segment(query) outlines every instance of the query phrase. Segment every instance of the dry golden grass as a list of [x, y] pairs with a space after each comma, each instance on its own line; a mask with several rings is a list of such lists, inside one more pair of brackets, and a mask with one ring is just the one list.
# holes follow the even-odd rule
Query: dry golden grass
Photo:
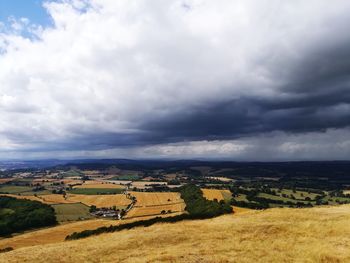
[[171, 192], [130, 192], [131, 195], [136, 197], [137, 201], [136, 206], [148, 206], [161, 205], [165, 205], [175, 203], [184, 202], [181, 198], [179, 193]]
[[[18, 235], [11, 238], [0, 239], [0, 249], [11, 247], [15, 249], [32, 246], [50, 244], [54, 243], [63, 242], [66, 236], [76, 232], [95, 229], [100, 227], [128, 223], [140, 220], [146, 220], [152, 218], [152, 216], [145, 216], [141, 217], [123, 220], [93, 219], [79, 222], [69, 223], [48, 228], [46, 228]], [[161, 217], [167, 217], [177, 215], [178, 213], [171, 214], [161, 215]]]
[[101, 235], [79, 240], [20, 249], [11, 252], [0, 254], [0, 262], [60, 262], [64, 263], [71, 262], [215, 262], [270, 262], [274, 263], [287, 262], [350, 262], [350, 205], [345, 205], [334, 207], [322, 207], [306, 209], [275, 208], [263, 211], [255, 211], [238, 216], [228, 215], [209, 220], [180, 222], [173, 224], [159, 224], [146, 228], [142, 227], [115, 233]]
[[230, 191], [228, 190], [210, 189], [201, 189], [205, 198], [209, 200], [212, 200], [217, 199], [218, 201], [226, 199], [225, 198], [225, 192], [228, 195], [230, 195]]
[[234, 215], [239, 215], [250, 212], [254, 212], [254, 210], [248, 208], [244, 208], [240, 207], [232, 206], [234, 213]]

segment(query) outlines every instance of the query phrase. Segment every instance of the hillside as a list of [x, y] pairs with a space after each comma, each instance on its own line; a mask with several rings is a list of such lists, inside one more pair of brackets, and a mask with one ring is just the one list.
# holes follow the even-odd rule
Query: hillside
[[17, 249], [11, 252], [0, 254], [0, 262], [158, 262], [278, 262], [350, 262], [350, 230], [349, 226], [350, 218], [350, 205], [297, 209], [280, 208], [244, 213], [235, 216], [231, 215], [222, 216], [214, 219], [198, 221], [189, 221], [172, 224], [160, 224], [145, 228], [139, 228], [77, 240]]

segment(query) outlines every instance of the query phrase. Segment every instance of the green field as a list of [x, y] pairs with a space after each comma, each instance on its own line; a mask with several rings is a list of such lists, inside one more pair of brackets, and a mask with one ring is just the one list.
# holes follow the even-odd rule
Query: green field
[[296, 199], [303, 200], [307, 197], [308, 197], [313, 200], [318, 194], [309, 192], [311, 193], [309, 193], [304, 191], [297, 191], [293, 192], [293, 190], [289, 189], [282, 189], [281, 192], [278, 192], [278, 189], [274, 188], [270, 190], [272, 190], [276, 191], [276, 194], [280, 196], [283, 194], [288, 195], [286, 196], [291, 197], [292, 194]]
[[222, 194], [225, 201], [229, 202], [230, 201], [232, 197], [232, 193], [224, 191], [223, 190]]
[[58, 222], [62, 222], [73, 221], [88, 219], [92, 218], [92, 217], [89, 212], [89, 207], [83, 204], [79, 203], [74, 203], [76, 204], [60, 204], [50, 205], [54, 208], [56, 216]]
[[52, 192], [48, 190], [44, 190], [40, 191], [34, 191], [22, 192], [19, 194], [23, 196], [34, 195], [45, 195], [52, 194]]
[[350, 203], [350, 198], [344, 197], [333, 197], [327, 196], [322, 199], [324, 201], [326, 201], [331, 205], [339, 204], [340, 202], [343, 203]]
[[264, 193], [260, 193], [256, 196], [260, 197], [273, 200], [280, 200], [285, 202], [289, 202], [287, 201], [294, 203], [300, 202], [303, 203], [309, 203], [309, 201], [299, 200], [292, 199], [290, 198], [286, 198], [281, 196], [277, 196], [269, 194]]
[[16, 194], [21, 193], [28, 192], [32, 191], [33, 188], [28, 186], [24, 186], [6, 185], [2, 185], [4, 186], [0, 186], [0, 193]]
[[4, 185], [2, 186], [0, 186], [0, 193], [7, 194], [27, 195], [34, 195], [34, 194], [38, 195], [42, 195], [51, 194], [52, 192], [48, 190], [37, 191], [33, 191], [33, 187], [25, 186], [24, 186]]
[[94, 195], [103, 194], [121, 194], [124, 190], [125, 189], [113, 188], [77, 188], [70, 190], [69, 193], [76, 194]]
[[246, 200], [246, 195], [242, 194], [240, 194], [236, 197], [233, 198], [237, 201], [241, 201], [248, 202], [247, 198]]
[[11, 209], [7, 208], [1, 208], [0, 211], [0, 218], [4, 216], [10, 215], [14, 213], [15, 213], [15, 211]]

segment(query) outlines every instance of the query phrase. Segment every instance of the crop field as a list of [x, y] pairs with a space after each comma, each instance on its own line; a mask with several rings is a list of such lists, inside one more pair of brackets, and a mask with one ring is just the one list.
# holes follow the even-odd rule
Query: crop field
[[230, 200], [231, 196], [232, 196], [229, 190], [211, 189], [201, 189], [205, 198], [209, 200], [212, 200], [217, 199], [218, 201], [225, 200]]
[[31, 196], [13, 195], [4, 194], [4, 196], [9, 196], [22, 199], [27, 199], [32, 200], [39, 201], [43, 203], [52, 205], [55, 204], [71, 204], [80, 203], [84, 204], [88, 206], [94, 205], [99, 208], [102, 207], [111, 207], [115, 206], [120, 207], [125, 207], [131, 203], [131, 200], [127, 198], [124, 194], [106, 195], [89, 195], [67, 194], [65, 198], [63, 195], [57, 194], [42, 195], [37, 197], [32, 195]]
[[282, 196], [282, 194], [284, 194], [289, 197], [292, 195], [297, 199], [304, 199], [306, 197], [310, 197], [308, 198], [313, 199], [318, 195], [315, 193], [309, 193], [305, 191], [295, 191], [288, 189], [283, 189], [279, 192], [278, 193], [278, 189], [274, 188], [270, 190], [275, 190], [277, 195]]
[[167, 182], [155, 182], [151, 181], [153, 182], [145, 181], [135, 181], [131, 183], [132, 187], [136, 187], [141, 189], [148, 188], [148, 186], [155, 185], [167, 185]]
[[[68, 198], [63, 198], [65, 197], [61, 194], [48, 194], [50, 195], [46, 195], [38, 196], [41, 202], [48, 204], [61, 204], [76, 203], [76, 201], [69, 201]], [[65, 196], [68, 197], [68, 196], [69, 195]]]
[[71, 190], [68, 192], [72, 194], [91, 195], [110, 194], [120, 194], [124, 191], [123, 188], [75, 188]]
[[269, 194], [264, 193], [260, 193], [256, 196], [269, 199], [274, 200], [278, 200], [285, 201], [285, 202], [289, 201], [293, 203], [301, 202], [304, 203], [309, 203], [308, 201], [298, 200], [287, 198], [281, 196], [277, 196]]
[[61, 181], [65, 184], [67, 185], [71, 185], [82, 184], [83, 182], [82, 180], [70, 179], [62, 179], [64, 180], [59, 180]]
[[245, 194], [238, 194], [238, 196], [235, 196], [234, 199], [238, 201], [241, 201], [248, 202], [247, 197]]
[[137, 201], [136, 205], [128, 212], [126, 218], [130, 218], [148, 216], [153, 216], [157, 215], [158, 216], [165, 212], [169, 214], [179, 213], [183, 213], [185, 209], [185, 203], [181, 198], [179, 193], [169, 192], [162, 192], [158, 193], [152, 192], [130, 192], [131, 195], [136, 197]]
[[106, 182], [114, 184], [120, 185], [124, 187], [126, 187], [124, 186], [132, 183], [132, 181], [122, 180], [117, 180], [107, 179], [109, 180], [104, 180], [104, 182]]
[[69, 170], [71, 171], [67, 171], [61, 174], [62, 176], [67, 177], [79, 177], [83, 175], [83, 173], [77, 170]]
[[217, 180], [223, 182], [232, 182], [233, 180], [233, 179], [225, 177], [213, 177], [211, 176], [206, 178], [211, 179]]
[[99, 208], [100, 207], [126, 206], [131, 203], [131, 200], [126, 198], [127, 197], [123, 194], [107, 195], [74, 195], [70, 194], [68, 195], [67, 196], [67, 200], [75, 202], [80, 202], [89, 206], [94, 205]]
[[339, 203], [340, 202], [346, 203], [350, 203], [350, 198], [348, 197], [334, 197], [326, 196], [326, 197], [321, 200], [323, 200], [328, 202], [328, 204], [333, 205], [335, 205]]
[[58, 222], [63, 222], [72, 221], [83, 220], [92, 218], [92, 217], [89, 212], [89, 207], [83, 204], [79, 203], [76, 203], [72, 204], [53, 204], [52, 207], [54, 208]]
[[0, 185], [3, 184], [5, 184], [15, 179], [11, 178], [0, 178]]
[[32, 187], [26, 186], [21, 186], [7, 185], [3, 185], [1, 186], [0, 187], [0, 193], [16, 194], [17, 193], [30, 192], [32, 189]]
[[148, 206], [161, 205], [165, 205], [175, 203], [184, 202], [181, 198], [179, 193], [171, 192], [142, 192], [130, 192], [131, 195], [136, 197], [137, 201], [136, 206]]
[[126, 175], [121, 175], [115, 176], [109, 179], [112, 180], [125, 180], [129, 181], [138, 180], [140, 179], [140, 176], [136, 174], [124, 174]]
[[42, 202], [42, 200], [38, 197], [31, 195], [25, 196], [27, 195], [22, 195], [6, 194], [0, 194], [0, 197], [3, 196], [13, 197], [19, 199], [25, 199], [34, 201], [38, 201]]
[[162, 205], [153, 206], [139, 207], [135, 207], [129, 211], [126, 217], [127, 218], [141, 217], [148, 216], [161, 215], [162, 211], [167, 213], [165, 214], [171, 214], [176, 215], [173, 213], [179, 214], [183, 213], [185, 208], [185, 204], [182, 202], [179, 203]]
[[108, 189], [124, 189], [124, 186], [116, 184], [109, 183], [105, 183], [96, 181], [92, 183], [87, 183], [88, 181], [81, 185], [77, 185], [73, 187], [75, 189], [79, 188], [84, 189], [94, 188], [99, 189], [97, 188]]

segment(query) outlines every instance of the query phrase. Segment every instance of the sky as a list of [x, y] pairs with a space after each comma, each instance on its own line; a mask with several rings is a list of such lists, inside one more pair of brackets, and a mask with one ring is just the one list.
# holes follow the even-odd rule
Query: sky
[[58, 1], [20, 0], [0, 0], [0, 159], [87, 158], [126, 158], [219, 159], [245, 161], [330, 160], [348, 160], [350, 155], [350, 36], [348, 29], [350, 22], [350, 1], [302, 0], [289, 1], [271, 0], [223, 0], [219, 1], [199, 0], [62, 0]]

